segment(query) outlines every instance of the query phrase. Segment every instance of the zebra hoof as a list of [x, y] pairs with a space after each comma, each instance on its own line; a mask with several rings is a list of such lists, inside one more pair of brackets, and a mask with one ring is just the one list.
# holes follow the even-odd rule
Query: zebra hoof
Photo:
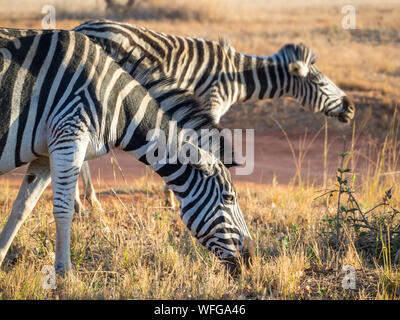
[[66, 265], [59, 263], [60, 264], [55, 264], [55, 273], [59, 276], [63, 278], [64, 278], [69, 275], [73, 275], [73, 271], [72, 270], [71, 265]]
[[80, 213], [81, 215], [87, 217], [85, 216], [89, 216], [89, 211], [85, 209], [86, 210], [82, 210]]
[[91, 206], [93, 208], [101, 212], [104, 212], [104, 210], [101, 204], [95, 195], [96, 194], [93, 194], [89, 196], [86, 196], [86, 198]]
[[104, 212], [104, 210], [101, 204], [99, 203], [101, 202], [96, 201], [91, 204], [93, 208], [101, 212]]
[[74, 205], [74, 210], [75, 214], [79, 214], [84, 211], [85, 211], [85, 209], [83, 205], [81, 205], [83, 204], [75, 200]]

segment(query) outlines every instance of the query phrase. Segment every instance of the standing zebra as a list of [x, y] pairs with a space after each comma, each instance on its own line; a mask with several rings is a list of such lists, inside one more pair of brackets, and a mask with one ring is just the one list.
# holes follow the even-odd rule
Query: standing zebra
[[[86, 198], [92, 206], [93, 206], [102, 211], [102, 207], [96, 196], [91, 177], [91, 175], [87, 160], [82, 164], [82, 178], [84, 186], [84, 193]], [[53, 32], [52, 30], [32, 29], [24, 29], [4, 28], [0, 28], [0, 37], [4, 39], [13, 40], [21, 37], [38, 35]], [[77, 184], [75, 199], [75, 211], [78, 212], [83, 211], [83, 206], [80, 200], [79, 193], [79, 189]]]
[[[103, 20], [94, 20], [82, 24], [74, 29], [87, 35], [102, 46], [111, 55], [120, 58], [128, 52], [132, 52], [132, 60], [146, 55], [145, 63], [150, 66], [159, 66], [159, 71], [163, 74], [176, 79], [175, 86], [192, 92], [203, 101], [204, 108], [210, 110], [216, 124], [234, 103], [286, 96], [294, 97], [304, 106], [315, 112], [322, 112], [328, 116], [336, 117], [343, 122], [349, 122], [354, 116], [354, 105], [346, 95], [326, 76], [315, 65], [315, 56], [311, 50], [302, 44], [288, 44], [281, 48], [278, 53], [266, 58], [251, 56], [238, 52], [224, 40], [218, 42], [195, 38], [170, 35], [125, 23]], [[91, 182], [86, 179], [84, 175], [85, 190], [91, 190]], [[87, 197], [94, 197], [92, 191]], [[129, 69], [129, 63], [123, 67]]]
[[237, 52], [226, 40], [218, 42], [195, 38], [170, 35], [125, 23], [103, 20], [94, 20], [82, 24], [73, 29], [87, 35], [95, 41], [102, 45], [111, 56], [116, 52], [123, 56], [128, 52], [132, 51], [132, 59], [137, 59], [145, 55], [147, 64], [159, 66], [160, 72], [175, 79], [178, 87], [193, 92], [206, 103], [217, 123], [220, 119], [229, 109], [235, 103], [279, 97], [286, 95], [296, 98], [303, 106], [308, 107], [314, 112], [323, 112], [327, 115], [337, 117], [343, 122], [347, 122], [354, 117], [354, 106], [344, 93], [326, 76], [315, 66], [316, 57], [310, 49], [302, 44], [289, 44], [280, 49], [278, 53], [268, 57], [256, 57]]
[[150, 133], [154, 128], [164, 132], [167, 139], [171, 138], [169, 130], [174, 123], [178, 134], [190, 129], [196, 132], [206, 129], [219, 133], [212, 120], [186, 91], [169, 89], [169, 82], [161, 80], [145, 83], [144, 77], [149, 72], [140, 73], [136, 64], [132, 69], [133, 77], [123, 69], [96, 44], [83, 34], [67, 31], [55, 31], [18, 38], [9, 39], [0, 35], [0, 140], [0, 175], [29, 162], [29, 164], [10, 216], [0, 235], [0, 264], [4, 259], [7, 251], [18, 230], [32, 210], [51, 178], [54, 204], [53, 212], [56, 224], [56, 250], [55, 267], [57, 272], [63, 274], [71, 269], [70, 254], [70, 230], [74, 207], [74, 197], [78, 176], [83, 162], [103, 155], [113, 148], [118, 148], [133, 155], [156, 171], [173, 191], [180, 202], [180, 216], [192, 235], [211, 251], [235, 268], [241, 258], [248, 264], [254, 254], [251, 237], [236, 198], [236, 193], [228, 170], [217, 157], [187, 142], [178, 139], [182, 149], [188, 145], [198, 150], [199, 158], [197, 162], [184, 163], [180, 160], [175, 163], [148, 160], [148, 153], [153, 151], [159, 136]]

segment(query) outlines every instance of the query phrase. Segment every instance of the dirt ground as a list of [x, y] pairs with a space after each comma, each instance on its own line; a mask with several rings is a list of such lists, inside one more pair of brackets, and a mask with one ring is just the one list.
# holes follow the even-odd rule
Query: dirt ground
[[[251, 182], [261, 184], [270, 184], [274, 183], [285, 184], [289, 183], [297, 173], [296, 162], [283, 132], [269, 132], [271, 133], [255, 134], [254, 169], [251, 175], [235, 175], [235, 167], [230, 170], [236, 183]], [[130, 155], [115, 149], [113, 152], [94, 160], [89, 161], [94, 185], [99, 189], [106, 189], [110, 186], [125, 185], [125, 179], [128, 184], [134, 184], [136, 179], [148, 175], [158, 179], [149, 167], [146, 174], [146, 166]], [[305, 140], [305, 134], [287, 134], [297, 159], [301, 153], [305, 153], [300, 173], [305, 181], [322, 183], [324, 173], [324, 133], [320, 132], [315, 138], [316, 133], [309, 133]], [[327, 174], [328, 178], [334, 178], [338, 162], [337, 154], [343, 150], [343, 140], [339, 134], [332, 134], [328, 139]], [[2, 176], [0, 180], [9, 180], [12, 187], [20, 184], [26, 165]]]

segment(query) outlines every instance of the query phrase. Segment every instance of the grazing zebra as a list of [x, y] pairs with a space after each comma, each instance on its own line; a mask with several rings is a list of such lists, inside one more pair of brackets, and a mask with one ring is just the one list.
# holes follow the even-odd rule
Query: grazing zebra
[[[295, 98], [304, 106], [315, 112], [322, 112], [328, 116], [336, 117], [343, 122], [348, 122], [354, 117], [354, 105], [346, 95], [326, 76], [315, 65], [315, 56], [311, 50], [302, 44], [288, 44], [281, 48], [278, 53], [268, 57], [256, 57], [237, 52], [226, 40], [218, 42], [195, 38], [170, 35], [125, 23], [103, 20], [94, 20], [82, 24], [74, 29], [85, 34], [103, 46], [110, 55], [120, 58], [128, 52], [132, 52], [132, 60], [146, 55], [145, 64], [152, 66], [157, 65], [161, 73], [176, 79], [175, 85], [179, 88], [191, 91], [204, 102], [205, 108], [209, 109], [217, 124], [233, 104], [251, 100], [290, 96]], [[85, 189], [90, 190], [94, 188], [85, 186], [91, 183], [84, 180]], [[85, 196], [93, 197], [93, 193]], [[130, 68], [128, 64], [123, 68]]]
[[[165, 133], [167, 141], [174, 136], [169, 130], [172, 126], [179, 134], [191, 129], [195, 132], [210, 128], [210, 137], [219, 136], [220, 131], [192, 96], [183, 90], [170, 89], [170, 81], [162, 80], [146, 82], [144, 78], [148, 76], [151, 71], [139, 71], [138, 63], [132, 67], [132, 76], [124, 70], [98, 45], [82, 34], [69, 31], [54, 31], [18, 38], [0, 37], [0, 159], [0, 175], [26, 163], [29, 165], [10, 215], [0, 235], [0, 264], [3, 260], [15, 235], [32, 210], [46, 186], [52, 181], [54, 213], [56, 228], [56, 248], [55, 267], [57, 272], [63, 274], [71, 269], [70, 254], [70, 230], [74, 207], [74, 197], [78, 176], [83, 162], [103, 155], [113, 148], [118, 148], [133, 155], [156, 171], [173, 191], [180, 203], [180, 216], [192, 235], [235, 270], [241, 260], [249, 264], [254, 254], [252, 240], [239, 206], [229, 172], [222, 162], [224, 158], [218, 159], [213, 153], [202, 150], [179, 135], [179, 152], [189, 146], [199, 153], [198, 161], [183, 163], [178, 156], [176, 163], [159, 160], [148, 161], [148, 154], [154, 151], [154, 145], [160, 140], [153, 130], [158, 129]], [[168, 145], [165, 156], [174, 152]]]

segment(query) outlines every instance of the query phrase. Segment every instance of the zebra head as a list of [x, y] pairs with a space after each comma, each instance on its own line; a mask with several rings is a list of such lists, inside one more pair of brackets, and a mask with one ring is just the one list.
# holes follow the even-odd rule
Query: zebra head
[[196, 239], [224, 262], [230, 272], [234, 274], [239, 270], [242, 264], [249, 266], [254, 257], [254, 246], [237, 199], [237, 194], [232, 182], [231, 176], [227, 167], [212, 153], [186, 142], [197, 151], [197, 162], [190, 161], [187, 166], [187, 177], [184, 181], [185, 187], [180, 186], [178, 193], [176, 183], [168, 183], [169, 187], [173, 190], [180, 203], [180, 212], [182, 220]]
[[355, 109], [354, 105], [344, 92], [339, 88], [325, 75], [315, 66], [316, 57], [311, 49], [300, 43], [296, 45], [290, 44], [286, 45], [279, 51], [278, 56], [284, 60], [284, 68], [288, 71], [289, 77], [286, 89], [286, 94], [294, 97], [304, 106], [309, 108], [314, 112], [323, 112], [328, 116], [336, 117], [342, 122], [348, 123], [354, 116]]

